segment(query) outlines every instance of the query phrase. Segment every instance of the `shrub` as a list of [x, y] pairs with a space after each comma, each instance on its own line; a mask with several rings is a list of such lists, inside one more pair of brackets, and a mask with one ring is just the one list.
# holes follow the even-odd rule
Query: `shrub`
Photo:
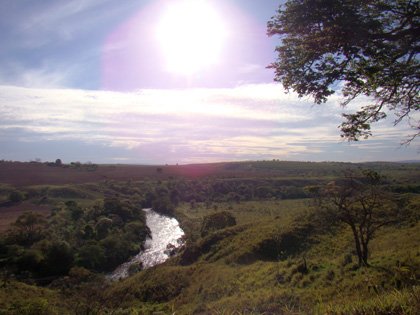
[[67, 274], [71, 267], [72, 267], [74, 258], [72, 250], [67, 242], [63, 241], [53, 241], [48, 247], [45, 256], [45, 275], [63, 275]]
[[20, 202], [24, 200], [24, 196], [22, 192], [15, 190], [17, 191], [12, 191], [9, 195], [9, 199], [10, 201], [15, 203]]
[[28, 249], [30, 250], [25, 250], [25, 251], [17, 260], [17, 264], [20, 270], [25, 270], [35, 272], [39, 270], [41, 263], [42, 262], [44, 258], [41, 252], [35, 249]]
[[201, 229], [201, 236], [203, 237], [214, 231], [226, 228], [232, 226], [236, 225], [236, 220], [234, 216], [230, 213], [226, 211], [222, 211], [222, 212], [215, 213], [204, 217]]
[[175, 208], [174, 204], [172, 204], [172, 203], [169, 196], [168, 195], [164, 195], [162, 196], [156, 196], [156, 199], [152, 201], [152, 206], [153, 210], [162, 214], [172, 216], [174, 212]]
[[112, 226], [113, 222], [112, 219], [110, 219], [106, 217], [101, 217], [96, 224], [95, 228], [96, 230], [96, 234], [98, 238], [98, 239], [102, 239], [106, 237], [107, 236], [109, 231]]
[[93, 243], [82, 246], [79, 250], [77, 254], [77, 259], [76, 261], [78, 265], [89, 269], [98, 270], [98, 271], [102, 270], [105, 262], [105, 252], [104, 248], [97, 244]]

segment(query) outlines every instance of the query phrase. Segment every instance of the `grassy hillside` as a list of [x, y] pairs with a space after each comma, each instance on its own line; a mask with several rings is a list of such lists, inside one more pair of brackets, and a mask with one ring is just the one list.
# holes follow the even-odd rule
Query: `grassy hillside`
[[[116, 213], [109, 214], [102, 207], [105, 198], [117, 198], [144, 205], [164, 200], [164, 205], [170, 205], [174, 214], [187, 234], [187, 245], [185, 250], [161, 265], [137, 273], [125, 280], [110, 282], [104, 278], [100, 268], [93, 268], [84, 260], [82, 268], [75, 259], [75, 264], [66, 274], [43, 281], [20, 274], [18, 278], [3, 267], [0, 279], [0, 314], [314, 314], [416, 314], [420, 306], [419, 272], [420, 268], [420, 195], [418, 190], [420, 171], [418, 164], [378, 163], [372, 164], [316, 163], [266, 161], [260, 162], [222, 163], [213, 165], [180, 167], [185, 175], [170, 173], [177, 166], [161, 166], [161, 172], [152, 167], [136, 179], [96, 181], [92, 176], [89, 183], [48, 182], [51, 178], [36, 183], [32, 178], [30, 185], [16, 185], [7, 181], [1, 187], [0, 223], [10, 228], [10, 215], [3, 215], [9, 211], [17, 216], [28, 208], [42, 212], [49, 221], [54, 235], [65, 238], [77, 257], [78, 246], [106, 245], [98, 236], [93, 240], [79, 239], [78, 224], [89, 225], [96, 229], [110, 218], [115, 221]], [[320, 223], [318, 210], [313, 207], [313, 201], [306, 192], [309, 186], [324, 185], [350, 167], [356, 169], [367, 166], [381, 171], [387, 175], [387, 189], [409, 199], [410, 219], [394, 223], [379, 230], [369, 245], [371, 267], [358, 267], [351, 230], [345, 225]], [[234, 217], [237, 224], [203, 234], [203, 221], [218, 213], [228, 213]], [[109, 230], [110, 236], [128, 235], [130, 226], [129, 219], [126, 224]], [[11, 204], [7, 197], [17, 189], [25, 196], [25, 200]], [[127, 168], [133, 171], [137, 166], [115, 166], [115, 174], [124, 174]], [[14, 249], [0, 242], [0, 254]], [[30, 252], [43, 250], [41, 244], [24, 250]], [[71, 219], [75, 206], [79, 217]], [[100, 165], [97, 170], [80, 172], [100, 173]], [[79, 181], [81, 177], [74, 176], [70, 181]], [[7, 266], [1, 258], [0, 266]]]
[[[177, 310], [177, 314], [256, 314], [349, 313], [372, 314], [376, 312], [391, 314], [415, 314], [420, 301], [420, 290], [416, 287], [420, 262], [420, 245], [419, 224], [401, 227], [390, 227], [383, 230], [372, 243], [372, 268], [358, 268], [353, 250], [351, 232], [345, 228], [334, 231], [322, 231], [313, 226], [307, 219], [304, 200], [264, 202], [259, 205], [252, 202], [236, 205], [230, 211], [237, 216], [239, 224], [203, 238], [198, 238], [184, 253], [163, 265], [141, 273], [111, 287], [109, 297], [118, 299], [129, 290], [132, 298], [125, 297], [122, 307], [154, 301], [153, 307], [162, 307], [168, 312], [172, 309]], [[183, 224], [188, 226], [190, 220], [197, 223], [197, 217], [209, 211], [202, 208], [191, 210], [185, 206], [178, 209]], [[192, 236], [198, 234], [197, 230], [191, 229]]]

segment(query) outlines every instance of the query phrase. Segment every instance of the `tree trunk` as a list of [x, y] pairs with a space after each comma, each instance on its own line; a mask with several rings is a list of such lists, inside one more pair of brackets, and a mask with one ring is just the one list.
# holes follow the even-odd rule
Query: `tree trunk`
[[355, 244], [356, 250], [358, 257], [358, 261], [359, 267], [363, 265], [364, 261], [363, 260], [363, 254], [359, 237], [356, 227], [355, 228], [354, 224], [352, 224], [350, 225], [353, 233]]
[[362, 255], [362, 264], [365, 266], [369, 266], [368, 261], [367, 263], [368, 257], [368, 246], [369, 238], [367, 233], [364, 233], [362, 225], [360, 225], [359, 228], [359, 235]]
[[369, 266], [368, 261], [368, 242], [366, 239], [366, 241], [362, 243], [362, 261], [365, 266]]

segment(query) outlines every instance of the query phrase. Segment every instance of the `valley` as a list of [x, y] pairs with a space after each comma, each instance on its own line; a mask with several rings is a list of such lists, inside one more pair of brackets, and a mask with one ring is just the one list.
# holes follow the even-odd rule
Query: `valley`
[[[419, 267], [420, 167], [419, 163], [318, 163], [275, 161], [251, 161], [213, 164], [146, 166], [124, 165], [55, 166], [45, 164], [0, 162], [1, 173], [0, 212], [1, 233], [0, 244], [0, 314], [385, 314], [414, 314], [419, 306]], [[373, 233], [369, 245], [369, 266], [359, 265], [351, 227], [337, 218], [327, 217], [317, 201], [323, 189], [345, 183], [344, 178], [350, 174], [367, 190], [370, 186], [363, 179], [368, 170], [381, 175], [380, 190], [384, 206], [399, 213]], [[143, 269], [139, 264], [130, 267], [127, 278], [111, 282], [106, 274], [146, 249], [152, 228], [147, 223], [143, 208], [149, 208], [169, 218], [176, 218], [185, 234], [185, 244], [163, 263]]]

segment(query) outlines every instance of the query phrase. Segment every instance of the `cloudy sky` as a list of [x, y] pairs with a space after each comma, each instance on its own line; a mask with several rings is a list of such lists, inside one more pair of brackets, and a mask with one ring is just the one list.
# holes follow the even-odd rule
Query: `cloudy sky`
[[[277, 0], [128, 0], [122, 1], [100, 0], [0, 0], [0, 159], [28, 161], [38, 158], [44, 161], [60, 158], [66, 162], [75, 161], [105, 163], [145, 163], [149, 164], [268, 159], [326, 161], [342, 161], [405, 160], [418, 159], [418, 140], [408, 147], [399, 145], [410, 132], [405, 123], [393, 128], [392, 118], [374, 126], [374, 138], [352, 144], [342, 141], [337, 127], [341, 121], [340, 95], [334, 95], [325, 105], [313, 105], [309, 99], [300, 99], [293, 93], [285, 93], [280, 85], [273, 83], [273, 72], [265, 67], [275, 59], [274, 49], [278, 39], [266, 37], [266, 24], [281, 1]], [[361, 97], [344, 110], [350, 112], [370, 101]]]

